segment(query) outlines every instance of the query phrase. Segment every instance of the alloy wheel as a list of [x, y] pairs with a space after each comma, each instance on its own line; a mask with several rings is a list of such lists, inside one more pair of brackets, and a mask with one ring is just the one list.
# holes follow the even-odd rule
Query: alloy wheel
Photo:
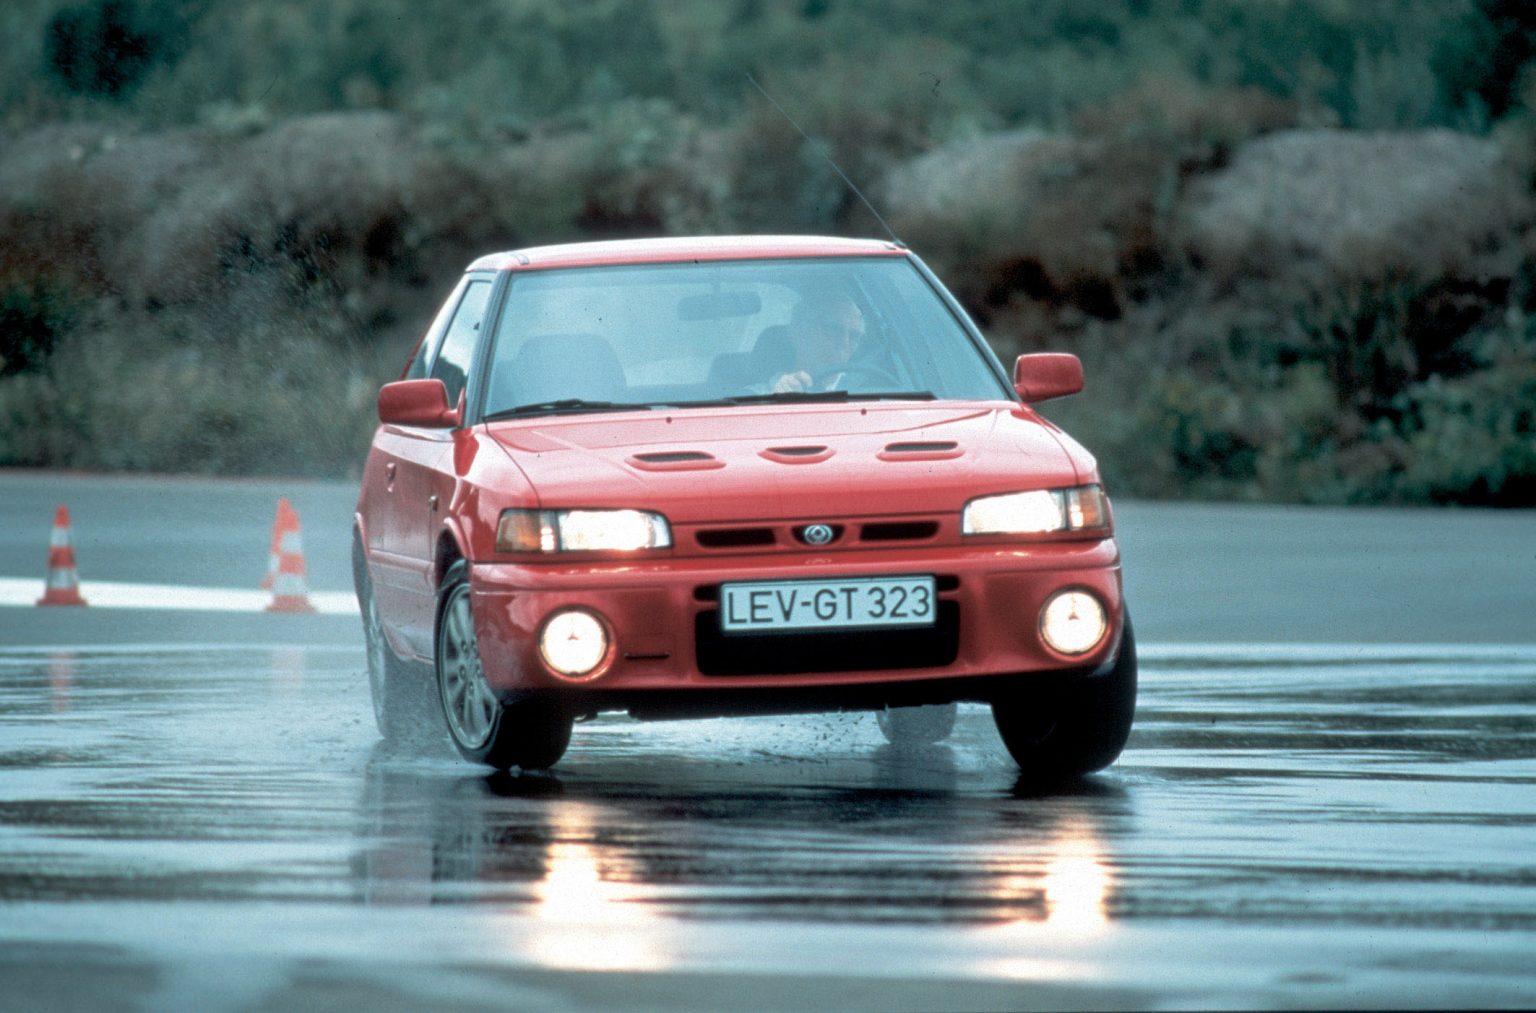
[[466, 749], [478, 749], [488, 741], [493, 731], [498, 707], [496, 699], [486, 682], [471, 614], [469, 588], [465, 586], [455, 589], [444, 610], [438, 645], [438, 669], [444, 712], [454, 738]]

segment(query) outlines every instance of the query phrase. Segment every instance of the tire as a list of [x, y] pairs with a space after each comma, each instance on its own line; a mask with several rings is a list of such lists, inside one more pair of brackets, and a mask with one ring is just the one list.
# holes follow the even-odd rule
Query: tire
[[953, 702], [949, 704], [906, 707], [889, 707], [876, 714], [878, 724], [887, 741], [894, 746], [905, 747], [934, 744], [948, 738], [954, 730], [957, 708]]
[[1126, 744], [1133, 720], [1137, 687], [1137, 659], [1132, 627], [1127, 614], [1119, 656], [1107, 674], [1052, 682], [1036, 690], [1015, 693], [993, 700], [993, 715], [1003, 742], [1027, 778], [1044, 782], [1067, 780], [1104, 769], [1116, 760]]
[[400, 744], [419, 736], [424, 725], [424, 719], [430, 712], [431, 697], [424, 667], [412, 664], [398, 657], [389, 646], [385, 636], [360, 543], [354, 542], [354, 568], [356, 591], [363, 622], [369, 686], [375, 720], [381, 736], [387, 743]]
[[447, 571], [440, 592], [434, 636], [434, 664], [442, 712], [454, 745], [465, 758], [503, 771], [515, 767], [530, 771], [551, 767], [562, 757], [569, 743], [573, 720], [556, 698], [546, 695], [532, 695], [510, 702], [502, 702], [486, 681], [473, 622], [467, 563], [460, 559]]

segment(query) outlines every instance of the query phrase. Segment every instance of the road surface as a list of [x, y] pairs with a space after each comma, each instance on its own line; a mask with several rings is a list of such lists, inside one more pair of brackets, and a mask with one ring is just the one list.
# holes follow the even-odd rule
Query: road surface
[[[355, 615], [279, 616], [239, 607], [194, 609], [218, 590], [257, 589], [277, 495], [290, 496], [301, 514], [313, 591], [345, 596], [351, 489], [344, 485], [149, 479], [0, 474], [0, 589], [36, 583], [0, 610], [0, 980], [15, 1008], [194, 1009], [420, 1008], [879, 1009], [1533, 1006], [1536, 995], [1536, 518], [1529, 512], [1350, 510], [1118, 503], [1128, 591], [1144, 653], [1138, 722], [1125, 756], [1107, 773], [1044, 795], [1017, 776], [983, 708], [963, 707], [955, 736], [939, 746], [901, 752], [885, 745], [869, 715], [644, 724], [615, 716], [582, 725], [553, 775], [489, 776], [453, 757], [435, 734], [410, 751], [386, 751], [372, 729]], [[83, 587], [147, 583], [187, 596], [181, 608], [36, 609], [54, 505], [69, 503]]]

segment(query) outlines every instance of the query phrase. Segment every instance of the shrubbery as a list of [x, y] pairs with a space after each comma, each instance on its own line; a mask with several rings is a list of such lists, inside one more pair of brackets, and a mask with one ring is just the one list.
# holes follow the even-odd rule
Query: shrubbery
[[94, 0], [60, 10], [49, 19], [45, 37], [45, 57], [48, 71], [66, 91], [86, 96], [113, 99], [130, 95], [157, 64], [173, 64], [184, 44], [187, 22], [181, 11], [169, 4], [143, 4], [130, 0]]
[[[1536, 504], [1536, 251], [1530, 193], [1536, 161], [1536, 16], [1509, 0], [1335, 3], [1319, 0], [980, 1], [939, 7], [917, 0], [818, 0], [680, 5], [610, 0], [561, 8], [532, 0], [450, 5], [394, 0], [164, 3], [159, 0], [20, 0], [0, 14], [0, 253], [0, 464], [345, 474], [362, 459], [377, 384], [391, 376], [452, 277], [484, 249], [597, 237], [698, 232], [882, 232], [823, 156], [829, 152], [966, 302], [1004, 356], [1050, 346], [1084, 356], [1091, 394], [1049, 408], [1099, 454], [1113, 488], [1138, 495]], [[817, 140], [809, 143], [746, 81], [751, 72]]]

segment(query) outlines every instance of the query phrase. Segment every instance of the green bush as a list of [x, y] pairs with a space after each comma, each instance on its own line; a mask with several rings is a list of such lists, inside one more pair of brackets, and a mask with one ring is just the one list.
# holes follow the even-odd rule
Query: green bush
[[74, 327], [80, 310], [66, 289], [44, 278], [33, 278], [8, 284], [0, 282], [0, 377], [25, 372], [40, 372], [47, 366], [59, 336]]
[[[387, 0], [245, 4], [227, 0], [14, 0], [0, 13], [0, 427], [0, 464], [333, 474], [355, 469], [372, 424], [372, 401], [465, 261], [488, 249], [608, 236], [749, 231], [882, 232], [825, 158], [829, 153], [982, 320], [1002, 354], [1053, 347], [1084, 356], [1090, 394], [1047, 407], [1098, 454], [1114, 488], [1139, 495], [1531, 503], [1532, 303], [1532, 198], [1520, 175], [1490, 168], [1504, 153], [1536, 182], [1536, 17], [1514, 0], [1270, 0], [1057, 0], [720, 2], [614, 0], [564, 7], [533, 0], [462, 4]], [[1269, 230], [1241, 213], [1263, 204], [1264, 172], [1239, 180], [1197, 237], [1187, 215], [1211, 186], [1267, 151], [1260, 168], [1297, 185], [1258, 210], [1298, 228]], [[1391, 163], [1351, 191], [1359, 153], [1404, 139]], [[1332, 127], [1450, 132], [1352, 135], [1314, 172]], [[816, 140], [808, 141], [746, 81], [751, 72]], [[1359, 230], [1333, 229], [1332, 200], [1371, 220]], [[1415, 166], [1437, 197], [1388, 186]], [[1425, 138], [1457, 155], [1424, 166]]]
[[1436, 374], [1405, 389], [1398, 398], [1403, 436], [1407, 453], [1403, 468], [1393, 481], [1394, 496], [1409, 501], [1455, 502], [1515, 506], [1536, 505], [1536, 320], [1516, 315], [1502, 327], [1484, 336], [1477, 354], [1483, 368], [1449, 379]]
[[[1513, 82], [1533, 50], [1533, 16], [1515, 0], [1446, 0], [1429, 5], [1383, 0], [1344, 4], [1323, 0], [1130, 0], [1086, 6], [1074, 0], [981, 0], [946, 6], [919, 0], [821, 0], [809, 3], [729, 2], [679, 5], [656, 0], [609, 0], [562, 6], [527, 0], [472, 4], [399, 0], [331, 0], [327, 3], [143, 0], [15, 0], [0, 17], [9, 46], [0, 55], [0, 95], [12, 109], [42, 67], [63, 92], [159, 125], [188, 124], [253, 104], [278, 117], [338, 108], [424, 109], [515, 130], [546, 119], [578, 116], [622, 99], [663, 99], [712, 126], [733, 124], [753, 97], [745, 72], [784, 87], [778, 98], [796, 108], [833, 98], [856, 119], [870, 92], [902, 91], [938, 140], [1019, 124], [1065, 129], [1078, 111], [1121, 94], [1150, 72], [1188, 76], [1217, 88], [1253, 86], [1299, 105], [1312, 123], [1407, 127], [1465, 125], [1473, 106], [1495, 120], [1519, 105]], [[31, 106], [29, 116], [104, 111], [67, 103]], [[445, 105], [444, 94], [470, 98]]]
[[[1167, 498], [1244, 498], [1325, 503], [1380, 502], [1452, 502], [1515, 506], [1536, 506], [1536, 326], [1525, 312], [1511, 308], [1506, 319], [1473, 330], [1460, 339], [1470, 358], [1452, 373], [1420, 370], [1407, 377], [1379, 361], [1406, 349], [1399, 336], [1350, 352], [1356, 332], [1316, 346], [1303, 331], [1286, 338], [1282, 308], [1235, 310], [1193, 321], [1165, 308], [1138, 312], [1122, 326], [1091, 322], [1062, 343], [1084, 357], [1088, 395], [1045, 406], [1048, 414], [1096, 451], [1110, 487], [1123, 494]], [[1406, 313], [1405, 304], [1381, 301], [1350, 300], [1354, 310], [1374, 304], [1372, 313], [1348, 319], [1381, 322], [1381, 314]], [[1374, 391], [1340, 384], [1342, 375], [1364, 376], [1379, 368]]]
[[92, 0], [85, 4], [59, 10], [47, 23], [44, 51], [47, 67], [66, 91], [84, 96], [117, 99], [131, 94], [158, 63], [173, 63], [185, 43], [186, 25], [181, 8], [163, 0], [140, 3], [135, 0]]
[[[0, 464], [219, 474], [338, 475], [356, 472], [374, 424], [374, 399], [383, 366], [365, 351], [337, 346], [325, 336], [303, 333], [302, 324], [292, 320], [241, 330], [213, 329], [187, 316], [167, 313], [150, 320], [128, 322], [101, 316], [59, 347], [47, 374], [24, 374], [0, 380]], [[220, 340], [205, 340], [203, 330], [217, 330]]]

